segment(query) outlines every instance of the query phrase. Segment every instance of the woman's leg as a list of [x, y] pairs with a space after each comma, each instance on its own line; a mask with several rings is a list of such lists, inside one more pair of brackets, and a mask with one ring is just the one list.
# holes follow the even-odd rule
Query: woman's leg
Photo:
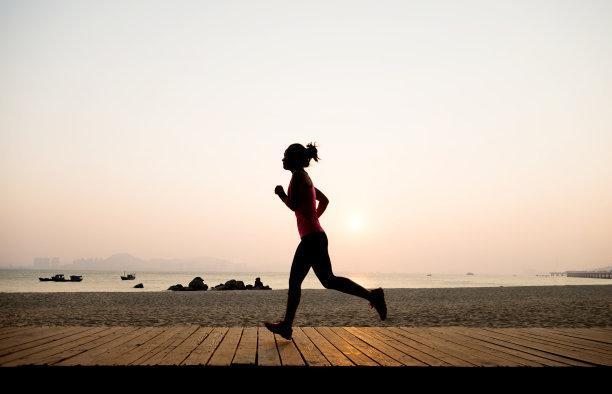
[[315, 273], [325, 288], [336, 290], [363, 298], [369, 301], [371, 300], [371, 292], [351, 280], [347, 278], [335, 276], [332, 271], [331, 262], [328, 251], [328, 241], [325, 233], [320, 233], [322, 234], [319, 238], [319, 242], [317, 242], [317, 252], [316, 257], [312, 262], [312, 266]]
[[310, 264], [308, 260], [308, 246], [307, 242], [301, 241], [296, 250], [293, 260], [290, 273], [287, 304], [284, 322], [290, 326], [292, 326], [301, 296], [301, 285], [307, 274], [310, 268]]

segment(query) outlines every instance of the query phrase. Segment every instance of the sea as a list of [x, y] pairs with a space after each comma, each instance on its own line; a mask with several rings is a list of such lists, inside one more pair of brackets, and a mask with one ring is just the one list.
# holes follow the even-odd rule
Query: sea
[[[114, 271], [33, 270], [1, 269], [0, 274], [0, 292], [6, 293], [23, 292], [136, 292], [163, 291], [176, 284], [187, 286], [192, 279], [198, 276], [202, 278], [209, 288], [233, 279], [242, 281], [246, 284], [253, 284], [258, 276], [264, 284], [274, 289], [288, 289], [288, 272], [263, 272], [257, 273], [237, 272], [126, 272], [135, 274], [135, 280], [122, 280], [121, 276], [124, 272]], [[435, 274], [363, 273], [349, 273], [335, 272], [339, 276], [346, 276], [366, 288], [442, 288], [487, 287], [540, 286], [596, 285], [612, 284], [612, 280], [543, 275], [487, 275], [475, 273], [471, 275], [463, 274]], [[39, 277], [50, 277], [56, 274], [64, 274], [68, 279], [70, 275], [81, 275], [84, 279], [80, 282], [41, 282]], [[302, 285], [302, 289], [324, 289], [311, 270]], [[134, 285], [142, 283], [144, 288], [134, 288]]]

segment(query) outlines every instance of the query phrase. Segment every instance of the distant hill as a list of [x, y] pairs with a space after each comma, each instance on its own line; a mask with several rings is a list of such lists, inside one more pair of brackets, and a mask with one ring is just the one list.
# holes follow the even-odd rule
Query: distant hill
[[185, 259], [174, 258], [170, 259], [153, 259], [145, 260], [126, 253], [118, 253], [104, 259], [85, 259], [75, 260], [73, 263], [64, 265], [65, 268], [110, 271], [205, 271], [209, 272], [248, 271], [247, 267], [241, 264], [237, 264], [226, 260], [209, 257], [201, 257]]

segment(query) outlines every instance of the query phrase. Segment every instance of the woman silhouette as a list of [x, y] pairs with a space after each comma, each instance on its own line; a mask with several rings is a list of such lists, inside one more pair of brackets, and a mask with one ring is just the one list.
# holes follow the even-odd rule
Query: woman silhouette
[[[284, 169], [293, 172], [288, 189], [288, 196], [284, 191], [282, 186], [276, 186], [275, 192], [290, 210], [295, 212], [298, 230], [301, 240], [296, 250], [291, 267], [286, 311], [284, 320], [274, 323], [264, 322], [265, 326], [271, 331], [280, 335], [286, 339], [290, 339], [292, 335], [292, 326], [301, 295], [301, 285], [311, 266], [324, 288], [336, 290], [363, 298], [370, 302], [370, 306], [375, 308], [382, 320], [386, 319], [387, 309], [382, 288], [369, 291], [347, 278], [335, 276], [332, 271], [331, 263], [328, 251], [328, 239], [318, 220], [325, 210], [329, 201], [321, 191], [315, 188], [312, 181], [304, 168], [308, 167], [311, 159], [318, 162], [319, 158], [316, 146], [311, 143], [306, 147], [297, 143], [291, 145], [286, 149], [282, 160]], [[315, 200], [319, 201], [318, 207]]]

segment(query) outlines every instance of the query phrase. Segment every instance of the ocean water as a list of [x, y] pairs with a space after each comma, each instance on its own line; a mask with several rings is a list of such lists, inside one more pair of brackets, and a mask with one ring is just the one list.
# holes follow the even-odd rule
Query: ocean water
[[[259, 273], [229, 272], [225, 273], [185, 272], [135, 272], [137, 279], [124, 281], [120, 277], [124, 272], [108, 271], [68, 271], [10, 270], [0, 270], [0, 292], [128, 292], [165, 291], [168, 287], [179, 283], [186, 287], [195, 276], [201, 276], [209, 288], [231, 279], [242, 280], [245, 284], [254, 284], [255, 278], [260, 277], [264, 285], [268, 285], [273, 289], [288, 289], [288, 273]], [[336, 275], [348, 277], [366, 288], [438, 288], [535, 286], [593, 285], [612, 284], [612, 280], [608, 279], [573, 278], [530, 275], [467, 275], [437, 274], [390, 274], [374, 273], [370, 274], [337, 272]], [[67, 278], [71, 275], [83, 275], [83, 282], [40, 282], [38, 277], [49, 277], [62, 272]], [[311, 270], [303, 283], [302, 289], [320, 289], [324, 288]], [[139, 283], [143, 283], [144, 289], [132, 288]]]

